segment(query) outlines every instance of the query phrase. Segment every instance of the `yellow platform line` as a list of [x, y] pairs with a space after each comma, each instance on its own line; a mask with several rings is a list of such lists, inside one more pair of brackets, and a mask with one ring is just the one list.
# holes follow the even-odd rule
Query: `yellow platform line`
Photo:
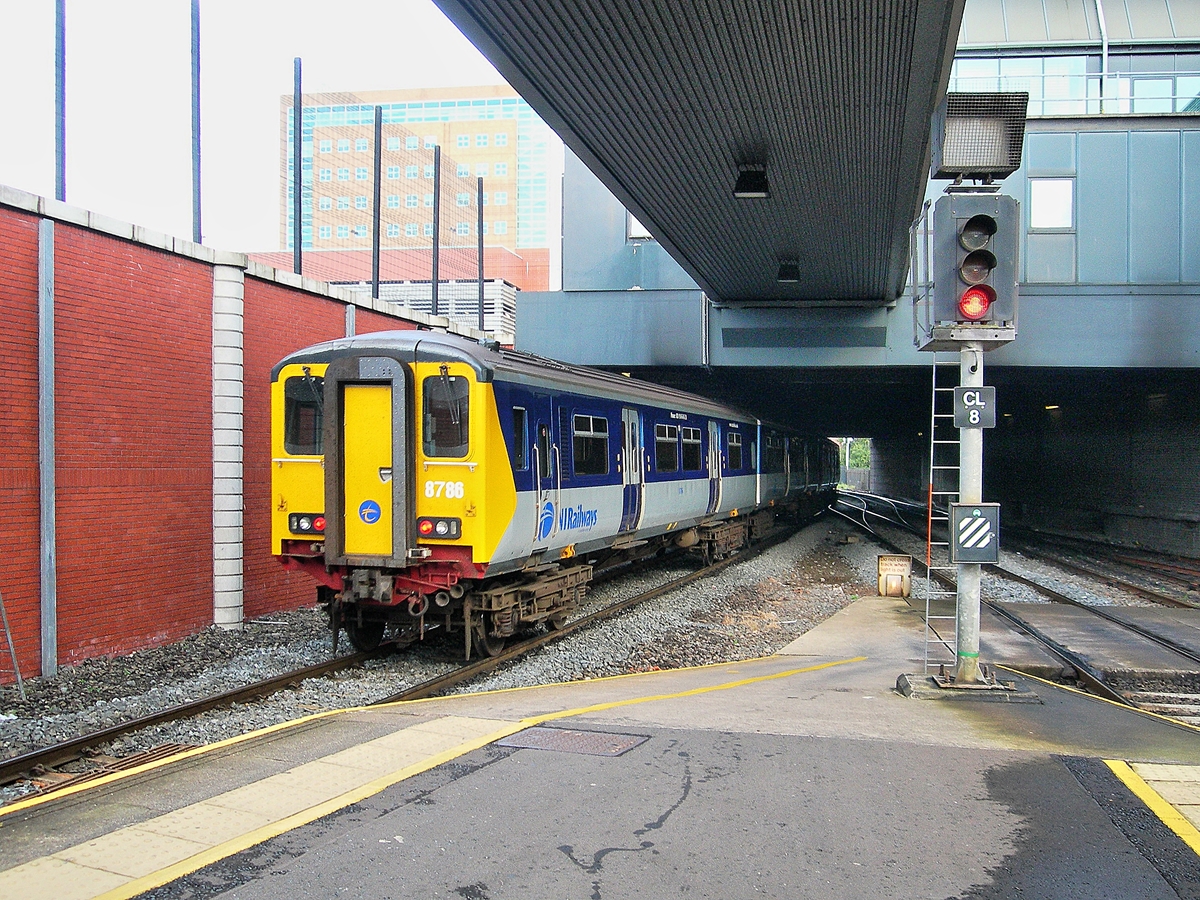
[[865, 661], [867, 657], [862, 656], [791, 669], [762, 676], [756, 676], [731, 682], [690, 689], [685, 691], [612, 701], [551, 713], [526, 718], [522, 721], [529, 726], [540, 724], [544, 722], [655, 701], [677, 699], [705, 694], [793, 676], [847, 664]]
[[[784, 678], [865, 660], [855, 657], [681, 691], [624, 699], [523, 718], [518, 722], [450, 716], [423, 722], [146, 821], [131, 825], [90, 841], [0, 872], [0, 896], [36, 900], [127, 900], [373, 795], [399, 782], [541, 722], [644, 703], [684, 698]], [[179, 832], [208, 819], [265, 818], [254, 806], [264, 786], [269, 797], [287, 797], [297, 790], [320, 791], [320, 780], [327, 784], [359, 781], [348, 790], [338, 790], [313, 804], [208, 847], [190, 833], [185, 838]], [[402, 753], [404, 741], [414, 735], [417, 744], [451, 740], [451, 745], [395, 770], [370, 779], [367, 768], [372, 749], [384, 755]], [[153, 865], [154, 853], [175, 860], [144, 874], [135, 874], [139, 866]], [[286, 722], [255, 734], [280, 730]], [[137, 852], [132, 859], [121, 851], [129, 848]], [[318, 718], [345, 711], [331, 711], [309, 718]], [[467, 740], [457, 740], [466, 732], [475, 732]], [[313, 789], [308, 778], [315, 778], [319, 785]]]
[[1113, 772], [1155, 815], [1196, 853], [1200, 856], [1200, 831], [1181, 813], [1152, 787], [1125, 762], [1117, 760], [1103, 760]]

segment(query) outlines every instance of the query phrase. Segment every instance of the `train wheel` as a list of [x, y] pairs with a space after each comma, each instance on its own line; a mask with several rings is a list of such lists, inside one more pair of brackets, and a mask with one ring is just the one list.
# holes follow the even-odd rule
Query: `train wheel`
[[344, 626], [348, 638], [353, 647], [362, 652], [371, 652], [377, 649], [381, 644], [386, 624], [383, 620], [363, 620], [360, 625], [356, 616], [345, 619]]
[[505, 638], [491, 635], [486, 624], [481, 620], [473, 624], [473, 644], [480, 654], [489, 657], [496, 657], [503, 651], [505, 644]]
[[566, 613], [561, 613], [552, 616], [546, 620], [547, 627], [552, 631], [558, 631], [563, 629], [566, 624]]

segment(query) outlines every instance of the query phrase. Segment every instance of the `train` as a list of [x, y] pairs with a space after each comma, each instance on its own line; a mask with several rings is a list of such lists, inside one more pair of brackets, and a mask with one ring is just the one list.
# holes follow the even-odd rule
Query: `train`
[[340, 627], [356, 649], [373, 650], [389, 634], [401, 643], [424, 637], [430, 628], [461, 635], [464, 655], [496, 655], [517, 632], [535, 627], [560, 628], [581, 602], [598, 564], [654, 554], [673, 545], [714, 561], [761, 537], [781, 516], [811, 516], [832, 502], [839, 471], [836, 445], [828, 439], [795, 433], [708, 399], [609, 372], [564, 363], [438, 331], [409, 330], [366, 334], [325, 342], [287, 355], [272, 370], [272, 551], [286, 568], [312, 576], [336, 637]]

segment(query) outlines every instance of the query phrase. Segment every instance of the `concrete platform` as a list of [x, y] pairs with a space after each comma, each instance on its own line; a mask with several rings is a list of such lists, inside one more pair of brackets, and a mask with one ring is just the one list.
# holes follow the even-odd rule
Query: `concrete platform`
[[[922, 657], [923, 621], [905, 602], [875, 597], [858, 601], [773, 657], [735, 664], [455, 697], [321, 716], [186, 755], [179, 760], [92, 784], [65, 796], [0, 811], [0, 897], [51, 898], [186, 897], [448, 897], [657, 896], [684, 891], [699, 897], [806, 896], [839, 897], [1200, 897], [1200, 733], [1039, 681], [1017, 678], [1041, 704], [930, 703], [901, 697], [892, 687]], [[637, 744], [619, 755], [498, 746], [495, 741], [535, 725], [597, 734], [596, 745]]]

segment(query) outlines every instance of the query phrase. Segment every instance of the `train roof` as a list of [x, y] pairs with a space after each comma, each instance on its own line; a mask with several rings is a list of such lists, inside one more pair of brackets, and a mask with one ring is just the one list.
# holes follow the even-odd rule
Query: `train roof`
[[756, 417], [707, 398], [589, 367], [569, 364], [525, 352], [500, 348], [494, 343], [485, 345], [460, 336], [434, 331], [405, 330], [371, 333], [324, 342], [295, 352], [281, 360], [272, 370], [272, 381], [276, 380], [285, 364], [326, 362], [339, 357], [360, 355], [368, 351], [406, 363], [455, 361], [471, 365], [479, 381], [509, 380], [567, 386], [581, 393], [600, 394], [614, 399], [653, 403], [736, 420], [756, 422]]

